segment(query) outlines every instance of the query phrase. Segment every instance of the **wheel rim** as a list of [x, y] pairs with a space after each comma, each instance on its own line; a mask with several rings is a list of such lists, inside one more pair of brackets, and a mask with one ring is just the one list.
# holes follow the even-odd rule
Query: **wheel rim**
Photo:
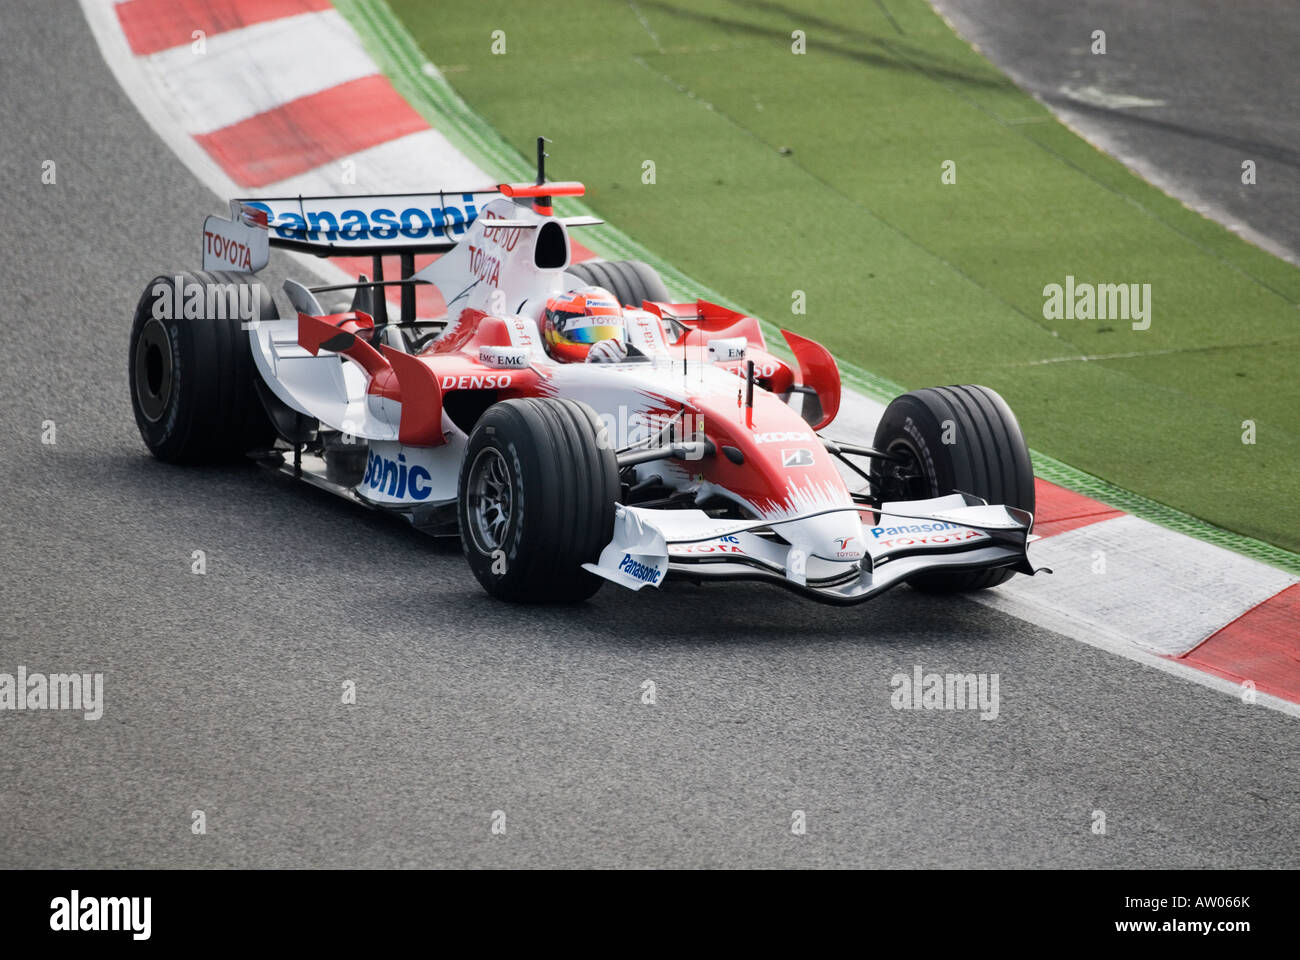
[[173, 382], [172, 353], [170, 338], [164, 325], [157, 318], [151, 318], [143, 325], [137, 342], [134, 361], [134, 381], [137, 400], [142, 413], [149, 422], [156, 422], [162, 418], [168, 407], [171, 396]]
[[480, 552], [488, 554], [503, 547], [510, 527], [513, 510], [511, 475], [505, 459], [496, 448], [488, 447], [479, 452], [470, 469], [467, 487], [467, 510], [472, 538]]
[[872, 486], [873, 497], [877, 505], [886, 502], [926, 499], [931, 496], [927, 482], [920, 468], [920, 457], [914, 446], [907, 440], [898, 437], [887, 446], [885, 452], [903, 459], [899, 461], [873, 461]]

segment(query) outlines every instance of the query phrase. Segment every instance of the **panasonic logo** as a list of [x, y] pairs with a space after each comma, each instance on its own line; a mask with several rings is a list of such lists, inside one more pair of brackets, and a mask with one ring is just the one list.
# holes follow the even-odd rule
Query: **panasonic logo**
[[959, 524], [941, 522], [939, 523], [918, 524], [892, 527], [879, 527], [871, 529], [872, 536], [878, 538], [882, 536], [893, 536], [949, 530], [964, 529]]
[[281, 239], [320, 241], [348, 241], [444, 238], [450, 235], [461, 236], [478, 215], [473, 194], [462, 194], [464, 210], [455, 206], [433, 207], [408, 206], [399, 210], [395, 207], [349, 208], [337, 211], [325, 210], [308, 210], [304, 213], [294, 209], [276, 211], [268, 204], [258, 201], [245, 201], [244, 207], [265, 212], [270, 226]]
[[618, 567], [619, 571], [651, 585], [657, 585], [663, 572], [652, 566], [637, 561], [629, 554], [625, 554]]
[[417, 464], [408, 467], [404, 454], [399, 454], [396, 462], [371, 451], [368, 458], [367, 467], [361, 485], [377, 493], [401, 499], [425, 500], [431, 495], [431, 476], [427, 469]]

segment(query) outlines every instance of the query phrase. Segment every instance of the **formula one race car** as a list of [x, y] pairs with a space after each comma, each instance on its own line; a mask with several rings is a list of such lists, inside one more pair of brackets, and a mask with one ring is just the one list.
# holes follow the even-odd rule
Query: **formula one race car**
[[[783, 330], [794, 365], [770, 352], [757, 320], [709, 302], [675, 302], [656, 273], [641, 261], [571, 263], [569, 229], [600, 221], [554, 215], [552, 197], [582, 195], [582, 184], [546, 182], [540, 143], [537, 182], [416, 195], [232, 200], [232, 217], [205, 221], [203, 271], [156, 277], [137, 304], [130, 344], [130, 378], [135, 416], [146, 445], [159, 460], [191, 463], [250, 455], [262, 464], [372, 508], [400, 515], [430, 534], [459, 534], [470, 568], [489, 594], [512, 601], [574, 601], [590, 597], [606, 579], [635, 590], [676, 577], [687, 581], [766, 580], [827, 603], [858, 603], [902, 581], [933, 590], [981, 589], [1034, 570], [1025, 554], [1033, 522], [1034, 484], [1028, 451], [1015, 417], [997, 393], [977, 385], [923, 389], [891, 402], [869, 446], [829, 440], [818, 434], [837, 416], [841, 391], [838, 365], [820, 344]], [[295, 313], [282, 317], [271, 294], [252, 277], [268, 263], [270, 245], [336, 258], [370, 255], [374, 279], [311, 287], [286, 280], [283, 295]], [[438, 321], [417, 318], [416, 285], [435, 284], [447, 307]], [[347, 289], [351, 307], [328, 313], [317, 298]], [[385, 288], [400, 288], [400, 319], [390, 320]], [[399, 257], [401, 277], [383, 280], [384, 255]], [[441, 254], [417, 272], [416, 254]]]

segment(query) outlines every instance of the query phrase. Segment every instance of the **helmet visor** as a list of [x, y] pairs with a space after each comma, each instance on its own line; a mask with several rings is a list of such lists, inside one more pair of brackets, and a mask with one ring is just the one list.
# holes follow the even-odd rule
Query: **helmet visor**
[[564, 339], [570, 342], [580, 344], [593, 344], [609, 339], [622, 339], [623, 330], [622, 325], [593, 324], [581, 326], [570, 324], [561, 334]]

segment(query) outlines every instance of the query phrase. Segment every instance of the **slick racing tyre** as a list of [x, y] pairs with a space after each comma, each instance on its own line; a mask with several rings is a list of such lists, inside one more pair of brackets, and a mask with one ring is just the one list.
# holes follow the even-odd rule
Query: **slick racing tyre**
[[246, 274], [194, 272], [153, 278], [136, 306], [129, 347], [129, 376], [134, 413], [142, 437], [154, 457], [173, 464], [234, 460], [247, 451], [271, 447], [274, 432], [255, 390], [256, 371], [241, 313], [251, 313], [263, 319], [276, 319], [276, 309], [268, 291], [261, 284], [249, 283]]
[[473, 574], [491, 595], [508, 601], [538, 603], [576, 602], [592, 596], [604, 581], [581, 568], [582, 563], [595, 561], [612, 536], [619, 480], [614, 450], [601, 440], [601, 423], [590, 406], [571, 399], [510, 399], [491, 406], [475, 424], [460, 471], [458, 517], [463, 550]]
[[[886, 409], [874, 436], [875, 449], [898, 456], [900, 461], [873, 461], [872, 485], [876, 503], [900, 500], [927, 499], [958, 492], [973, 494], [992, 504], [1003, 504], [1033, 512], [1035, 505], [1034, 479], [1028, 449], [1015, 416], [1002, 398], [988, 387], [966, 385], [928, 388], [907, 393], [893, 400]], [[908, 580], [917, 589], [945, 592], [980, 589], [1000, 584], [1013, 576], [1010, 568], [926, 572]]]
[[615, 295], [621, 305], [640, 308], [644, 300], [672, 302], [672, 298], [660, 277], [653, 268], [641, 261], [609, 261], [591, 260], [569, 266], [566, 271], [590, 284], [602, 287]]

